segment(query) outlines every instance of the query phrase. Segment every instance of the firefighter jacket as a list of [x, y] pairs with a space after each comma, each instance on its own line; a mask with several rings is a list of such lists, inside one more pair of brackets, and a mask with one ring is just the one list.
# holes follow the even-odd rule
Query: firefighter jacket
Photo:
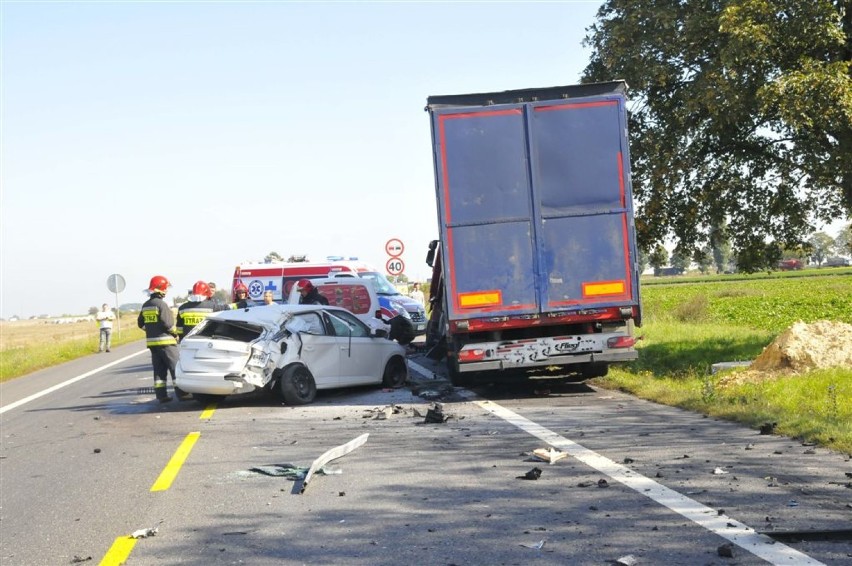
[[229, 307], [219, 303], [211, 299], [206, 299], [202, 301], [190, 301], [181, 305], [178, 310], [176, 326], [177, 332], [180, 338], [187, 335], [190, 331], [207, 317], [214, 312], [225, 310]]
[[170, 308], [160, 295], [152, 295], [143, 305], [137, 320], [138, 327], [145, 330], [147, 347], [169, 346], [177, 344], [174, 316]]

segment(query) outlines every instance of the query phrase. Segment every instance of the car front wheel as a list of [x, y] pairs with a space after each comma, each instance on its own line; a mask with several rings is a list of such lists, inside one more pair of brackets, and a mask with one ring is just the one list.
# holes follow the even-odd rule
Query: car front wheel
[[316, 386], [315, 381], [309, 370], [303, 366], [292, 366], [285, 370], [280, 380], [280, 389], [286, 403], [292, 405], [299, 405], [311, 403], [314, 399], [316, 395]]
[[398, 388], [403, 386], [407, 379], [407, 371], [405, 363], [401, 358], [395, 357], [388, 361], [383, 374], [383, 386], [390, 388]]

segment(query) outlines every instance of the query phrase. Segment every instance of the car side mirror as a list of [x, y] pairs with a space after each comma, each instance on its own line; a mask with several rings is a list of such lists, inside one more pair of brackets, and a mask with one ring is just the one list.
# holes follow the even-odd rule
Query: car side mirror
[[387, 338], [389, 333], [385, 330], [380, 328], [374, 328], [370, 330], [373, 337], [380, 338]]

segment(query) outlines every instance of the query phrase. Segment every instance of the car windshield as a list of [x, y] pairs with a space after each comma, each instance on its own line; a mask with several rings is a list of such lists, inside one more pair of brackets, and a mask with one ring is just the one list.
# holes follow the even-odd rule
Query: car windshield
[[250, 342], [258, 338], [263, 333], [263, 328], [246, 322], [210, 319], [206, 319], [199, 324], [188, 337], [202, 337]]
[[373, 281], [377, 294], [382, 295], [389, 296], [402, 295], [387, 279], [384, 275], [378, 272], [360, 272], [358, 276]]

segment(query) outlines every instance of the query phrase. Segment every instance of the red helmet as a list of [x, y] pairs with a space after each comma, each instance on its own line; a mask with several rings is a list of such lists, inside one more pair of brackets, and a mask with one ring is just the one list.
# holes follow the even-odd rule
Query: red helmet
[[234, 289], [234, 293], [235, 295], [241, 292], [248, 294], [248, 288], [241, 282], [240, 282], [235, 285]]
[[301, 292], [303, 291], [310, 292], [314, 287], [310, 280], [306, 279], [302, 279], [297, 281], [296, 288], [297, 292]]
[[204, 296], [208, 298], [212, 297], [213, 293], [209, 286], [206, 282], [202, 281], [197, 281], [192, 288], [192, 295], [199, 295]]
[[151, 278], [148, 289], [149, 292], [157, 292], [166, 293], [168, 289], [171, 285], [167, 278], [160, 275], [156, 275]]

